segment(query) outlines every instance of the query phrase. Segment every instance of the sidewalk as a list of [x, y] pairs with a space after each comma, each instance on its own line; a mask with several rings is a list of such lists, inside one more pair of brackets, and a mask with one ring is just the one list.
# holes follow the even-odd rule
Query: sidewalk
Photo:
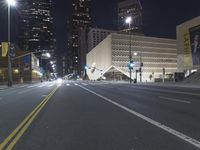
[[13, 86], [11, 87], [6, 86], [8, 85], [0, 85], [0, 90], [4, 90], [10, 88], [16, 88], [22, 86], [31, 85], [39, 83], [42, 83], [39, 81], [33, 81], [32, 83], [28, 83], [18, 84], [13, 84]]
[[200, 88], [200, 83], [186, 83], [180, 82], [176, 83], [172, 82], [173, 83], [138, 83], [138, 85], [144, 85], [155, 86], [170, 87], [175, 87], [190, 88]]
[[[157, 83], [153, 83], [147, 82], [147, 83], [145, 82], [141, 83], [139, 82], [136, 84], [132, 82], [133, 85], [138, 85], [155, 86], [170, 87], [176, 87], [191, 88], [200, 88], [200, 83], [192, 83], [176, 82], [160, 83], [161, 82]], [[101, 81], [104, 82], [116, 83], [123, 84], [129, 84], [129, 81]]]

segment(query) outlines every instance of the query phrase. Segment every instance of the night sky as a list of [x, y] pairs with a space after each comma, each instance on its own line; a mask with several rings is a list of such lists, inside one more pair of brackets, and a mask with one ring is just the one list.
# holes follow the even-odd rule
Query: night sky
[[[176, 36], [176, 25], [200, 15], [200, 0], [157, 0], [141, 0], [143, 7], [143, 19], [144, 31], [145, 35], [150, 36], [173, 38], [177, 37]], [[92, 0], [92, 21], [93, 27], [96, 27], [115, 30], [117, 27], [117, 2], [121, 0]], [[54, 10], [54, 19], [55, 25], [54, 25], [57, 42], [57, 51], [58, 53], [66, 51], [67, 19], [70, 13], [70, 0], [53, 0]], [[0, 0], [0, 41], [5, 41], [7, 36], [6, 35], [6, 27], [7, 25], [5, 21], [7, 16], [5, 12], [6, 12], [5, 5], [3, 7], [4, 0]], [[17, 15], [14, 15], [12, 21], [14, 25], [12, 27], [13, 34], [12, 37], [13, 41], [16, 42], [17, 32]], [[18, 10], [13, 10], [14, 14]], [[20, 9], [19, 7], [15, 9]]]

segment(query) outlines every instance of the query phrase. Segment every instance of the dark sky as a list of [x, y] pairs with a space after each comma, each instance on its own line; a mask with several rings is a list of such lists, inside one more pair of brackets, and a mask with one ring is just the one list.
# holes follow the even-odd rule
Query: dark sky
[[[141, 0], [143, 7], [143, 18], [144, 32], [146, 36], [151, 36], [174, 38], [176, 37], [176, 25], [200, 15], [200, 0]], [[92, 0], [92, 22], [94, 28], [96, 26], [100, 28], [113, 29], [117, 29], [117, 2], [121, 0]], [[55, 31], [57, 42], [57, 50], [61, 52], [66, 50], [66, 38], [67, 18], [69, 17], [70, 7], [70, 0], [53, 0], [54, 7], [54, 11]], [[6, 41], [6, 27], [7, 25], [5, 21], [6, 17], [5, 9], [3, 5], [5, 0], [0, 0], [0, 41]], [[13, 18], [12, 32], [14, 33], [12, 36], [14, 41], [15, 41], [17, 33], [16, 15]], [[16, 9], [12, 12], [16, 13]]]
[[[200, 4], [200, 0], [141, 0], [141, 1], [143, 8], [143, 19], [144, 31], [146, 35], [153, 36], [164, 37], [175, 38], [176, 34], [176, 25], [180, 24], [185, 21], [200, 15], [200, 10], [199, 8]], [[109, 28], [112, 29], [113, 27], [116, 28], [117, 22], [117, 2], [121, 1], [119, 0], [96, 0], [93, 4], [93, 20], [95, 24], [99, 27]]]

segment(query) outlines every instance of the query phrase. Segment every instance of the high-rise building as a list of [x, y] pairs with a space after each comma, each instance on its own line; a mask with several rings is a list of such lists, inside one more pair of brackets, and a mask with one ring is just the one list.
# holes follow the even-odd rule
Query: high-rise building
[[[80, 75], [83, 68], [82, 69], [83, 64], [81, 64], [81, 54], [82, 54], [81, 50], [83, 46], [83, 44], [85, 44], [87, 48], [87, 34], [84, 34], [85, 36], [83, 37], [83, 30], [85, 30], [84, 32], [87, 33], [88, 33], [89, 29], [91, 26], [91, 0], [72, 0], [72, 11], [71, 30], [71, 34], [70, 41], [71, 39], [70, 46], [72, 65], [72, 69], [73, 73], [78, 74]], [[81, 39], [80, 37], [81, 34]]]
[[95, 47], [109, 35], [112, 33], [117, 32], [115, 31], [110, 30], [95, 28], [91, 28], [88, 34], [88, 52], [90, 51]]
[[21, 10], [20, 15], [20, 19], [19, 40], [19, 46], [22, 50], [33, 51], [35, 51], [33, 52], [45, 50], [51, 53], [55, 52], [54, 51], [54, 47], [55, 41], [53, 34], [53, 27], [52, 6], [52, 1], [50, 0], [33, 0], [29, 1], [25, 0], [22, 0], [20, 10]]
[[[142, 8], [141, 4], [139, 0], [124, 0], [118, 3], [118, 29], [123, 32], [129, 32], [130, 29], [132, 33], [142, 33]], [[128, 16], [132, 17], [131, 29], [125, 22], [127, 16], [128, 17]]]

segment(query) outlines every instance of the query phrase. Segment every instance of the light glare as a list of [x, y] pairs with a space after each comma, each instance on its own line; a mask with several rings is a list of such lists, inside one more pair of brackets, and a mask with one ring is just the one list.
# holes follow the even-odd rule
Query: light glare
[[132, 22], [132, 18], [130, 17], [131, 16], [127, 17], [125, 21], [127, 23], [125, 24], [130, 24]]
[[16, 4], [16, 1], [14, 0], [7, 0], [8, 5], [13, 6], [17, 5]]
[[46, 53], [46, 55], [49, 59], [51, 57], [50, 53]]
[[57, 81], [58, 84], [62, 84], [62, 79], [60, 78], [58, 78]]

